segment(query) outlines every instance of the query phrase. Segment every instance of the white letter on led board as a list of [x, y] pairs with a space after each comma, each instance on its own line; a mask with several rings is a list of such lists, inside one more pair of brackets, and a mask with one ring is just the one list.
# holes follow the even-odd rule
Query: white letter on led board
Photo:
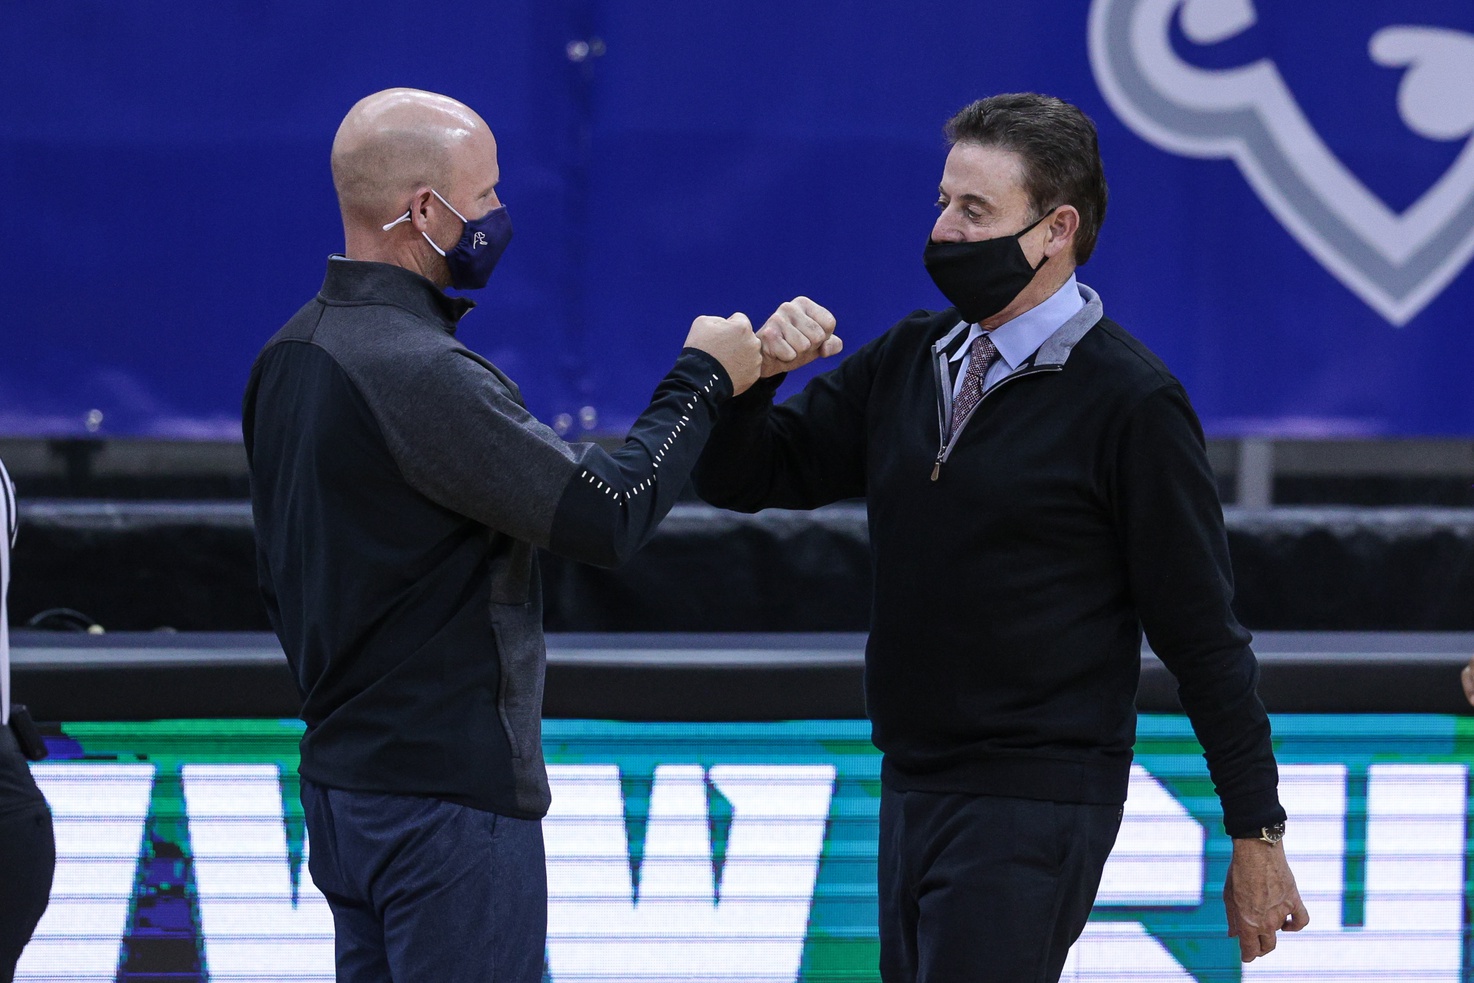
[[1070, 951], [1060, 983], [1197, 983], [1194, 979], [1140, 922], [1090, 922]]
[[637, 900], [633, 888], [618, 767], [614, 765], [550, 766], [554, 805], [543, 825], [549, 876], [549, 960], [555, 983], [587, 979], [763, 981], [789, 983], [798, 975], [835, 773], [833, 766], [718, 766], [710, 769], [710, 783], [732, 804], [732, 819], [719, 890], [714, 884], [706, 779], [700, 766], [662, 765], [654, 773]]
[[[1205, 829], [1147, 769], [1133, 764], [1121, 828], [1109, 860], [1105, 866], [1095, 905], [1100, 906], [1196, 907], [1202, 902]], [[1193, 983], [1193, 978], [1158, 941], [1138, 922], [1095, 922], [1088, 924], [1068, 955], [1060, 983]]]
[[1196, 906], [1202, 901], [1204, 828], [1163, 785], [1140, 765], [1132, 765], [1128, 796], [1118, 837], [1104, 870], [1096, 901], [1096, 906]]
[[296, 893], [291, 883], [279, 772], [276, 765], [185, 765], [182, 774], [207, 971], [212, 981], [333, 980], [335, 975], [333, 920], [325, 899], [311, 880], [307, 863], [310, 846], [304, 834], [303, 859]]
[[52, 811], [56, 844], [56, 867], [49, 905], [17, 966], [16, 979], [114, 982], [118, 974], [121, 942], [126, 929], [155, 771], [152, 764], [55, 763], [33, 765], [32, 772]]
[[1379, 764], [1370, 766], [1368, 778], [1364, 927], [1345, 927], [1342, 922], [1347, 795], [1344, 765], [1282, 765], [1279, 795], [1289, 817], [1289, 831], [1283, 843], [1312, 921], [1299, 935], [1283, 935], [1272, 956], [1245, 965], [1242, 978], [1248, 983], [1312, 979], [1325, 982], [1364, 980], [1383, 973], [1396, 976], [1400, 983], [1457, 983], [1461, 978], [1466, 791], [1467, 773], [1463, 764]]

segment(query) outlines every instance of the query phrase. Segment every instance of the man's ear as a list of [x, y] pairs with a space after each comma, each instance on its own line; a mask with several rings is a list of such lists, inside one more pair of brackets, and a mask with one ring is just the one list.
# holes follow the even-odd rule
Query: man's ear
[[1074, 239], [1080, 225], [1080, 217], [1078, 211], [1074, 206], [1066, 204], [1057, 208], [1046, 224], [1045, 256], [1051, 257], [1068, 249], [1073, 251]]
[[427, 185], [416, 190], [411, 200], [410, 207], [411, 223], [416, 231], [424, 232], [428, 231], [435, 209], [441, 206]]

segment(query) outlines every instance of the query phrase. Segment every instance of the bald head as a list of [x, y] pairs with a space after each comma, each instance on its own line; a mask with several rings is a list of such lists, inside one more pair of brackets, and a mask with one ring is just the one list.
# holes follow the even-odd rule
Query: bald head
[[446, 96], [415, 89], [397, 88], [374, 93], [355, 104], [340, 125], [333, 144], [331, 160], [334, 182], [346, 225], [381, 225], [403, 213], [415, 191], [430, 186], [449, 196], [455, 192], [458, 173], [474, 162], [465, 158], [479, 156], [489, 144], [494, 168], [495, 145], [486, 123], [471, 108]]
[[345, 254], [350, 258], [390, 263], [418, 272], [443, 287], [452, 280], [444, 256], [464, 233], [465, 221], [478, 219], [500, 204], [495, 189], [500, 177], [496, 143], [486, 123], [472, 109], [449, 97], [415, 89], [397, 88], [374, 93], [355, 104], [339, 126], [330, 158], [345, 231]]

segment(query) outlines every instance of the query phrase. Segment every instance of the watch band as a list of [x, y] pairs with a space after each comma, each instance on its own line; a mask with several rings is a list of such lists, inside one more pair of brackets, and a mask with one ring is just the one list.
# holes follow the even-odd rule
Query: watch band
[[1258, 840], [1272, 845], [1277, 844], [1283, 839], [1286, 829], [1286, 823], [1282, 822], [1263, 827], [1245, 835], [1234, 835], [1233, 839], [1243, 839]]

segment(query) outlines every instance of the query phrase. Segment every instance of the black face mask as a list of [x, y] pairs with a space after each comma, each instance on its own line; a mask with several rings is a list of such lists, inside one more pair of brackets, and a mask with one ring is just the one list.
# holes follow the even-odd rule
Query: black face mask
[[1017, 233], [973, 242], [942, 243], [929, 240], [924, 251], [924, 262], [928, 272], [944, 296], [955, 306], [966, 321], [974, 323], [987, 319], [1006, 308], [1029, 284], [1049, 257], [1042, 258], [1038, 266], [1030, 266], [1019, 240], [1052, 213], [1054, 208]]

